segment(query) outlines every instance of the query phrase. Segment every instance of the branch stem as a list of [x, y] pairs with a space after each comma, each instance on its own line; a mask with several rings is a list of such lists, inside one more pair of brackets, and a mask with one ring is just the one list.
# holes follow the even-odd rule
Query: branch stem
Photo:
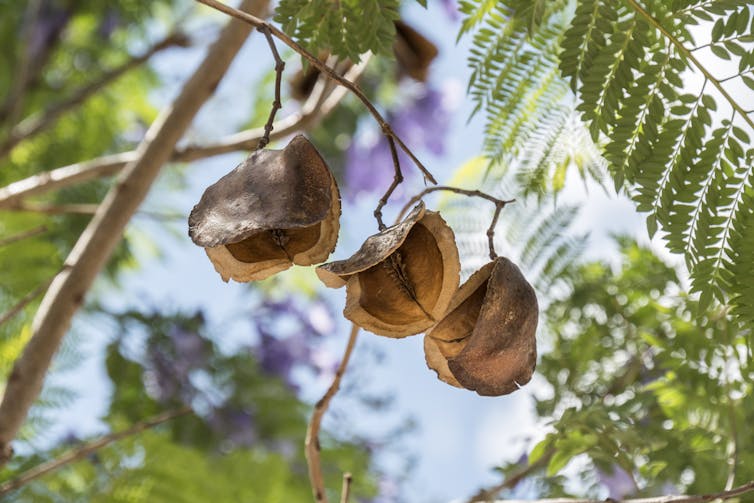
[[382, 208], [386, 205], [389, 198], [397, 187], [404, 180], [395, 144], [392, 137], [388, 136], [387, 138], [390, 149], [394, 167], [394, 178], [391, 184], [385, 193], [379, 201], [377, 206], [374, 211], [374, 215], [378, 223], [379, 230], [384, 230], [386, 227], [382, 218]]
[[278, 110], [282, 109], [281, 94], [281, 90], [282, 74], [285, 67], [285, 63], [281, 58], [276, 47], [274, 40], [269, 29], [265, 27], [258, 30], [264, 35], [274, 59], [275, 63], [274, 69], [276, 73], [275, 86], [275, 91], [274, 99], [268, 119], [264, 127], [264, 132], [257, 146], [257, 150], [262, 149], [269, 143], [275, 116]]
[[54, 125], [60, 116], [84, 103], [87, 99], [129, 71], [141, 65], [150, 59], [156, 53], [173, 46], [184, 46], [188, 44], [186, 36], [180, 33], [174, 33], [155, 44], [143, 54], [132, 58], [126, 62], [102, 75], [99, 79], [88, 84], [77, 90], [67, 98], [46, 108], [43, 112], [31, 115], [12, 128], [9, 135], [0, 147], [0, 158], [5, 157], [18, 143], [33, 137]]
[[[620, 500], [620, 503], [703, 503], [715, 500], [728, 500], [742, 495], [754, 491], [754, 480], [732, 489], [715, 493], [699, 495], [670, 495], [642, 498], [628, 499]], [[507, 499], [499, 503], [605, 503], [607, 500], [569, 498], [547, 498], [535, 500], [517, 500]]]
[[35, 237], [48, 231], [48, 227], [42, 225], [2, 238], [0, 238], [0, 247], [6, 246], [29, 238]]
[[54, 278], [54, 276], [39, 285], [23, 297], [7, 311], [0, 316], [0, 326], [17, 316], [26, 307], [30, 304], [48, 288]]
[[357, 339], [359, 328], [356, 324], [352, 324], [350, 335], [342, 358], [332, 383], [321, 399], [316, 404], [306, 432], [305, 445], [305, 454], [309, 470], [309, 476], [315, 503], [328, 503], [321, 464], [319, 434], [323, 417], [327, 410], [332, 399], [339, 390], [342, 378], [346, 370]]
[[423, 174], [426, 180], [433, 184], [438, 184], [434, 177], [392, 129], [376, 108], [356, 84], [340, 75], [332, 68], [304, 48], [281, 30], [259, 18], [226, 5], [216, 0], [195, 0], [201, 3], [245, 22], [261, 31], [267, 30], [274, 36], [307, 60], [311, 64], [328, 77], [348, 89], [361, 101], [378, 124], [385, 135], [389, 138], [393, 138], [396, 143], [412, 160]]
[[[12, 183], [0, 189], [0, 208], [12, 207], [25, 198], [43, 194], [50, 191], [104, 177], [118, 174], [128, 163], [133, 161], [139, 156], [136, 150], [105, 156], [44, 172]], [[337, 106], [346, 94], [347, 90], [341, 86], [326, 92], [325, 86], [319, 86], [322, 92], [312, 94], [299, 111], [291, 114], [275, 123], [270, 137], [271, 141], [308, 127], [327, 115]], [[241, 150], [253, 150], [264, 133], [264, 128], [255, 128], [228, 135], [213, 143], [204, 145], [192, 145], [175, 149], [169, 161], [178, 162], [187, 162]], [[358, 79], [365, 68], [368, 56], [360, 64], [351, 66], [345, 76], [352, 80]]]
[[400, 221], [408, 210], [412, 206], [426, 195], [432, 192], [439, 191], [446, 191], [451, 192], [469, 197], [478, 197], [491, 202], [495, 205], [495, 209], [490, 226], [487, 231], [490, 257], [493, 260], [498, 256], [494, 249], [494, 231], [502, 209], [508, 204], [515, 202], [515, 199], [509, 200], [504, 200], [500, 199], [478, 190], [471, 190], [448, 186], [439, 186], [427, 187], [421, 192], [410, 199], [404, 206], [398, 216], [396, 222]]
[[191, 408], [184, 407], [176, 410], [166, 412], [135, 424], [125, 430], [108, 434], [69, 450], [60, 456], [40, 464], [26, 471], [14, 478], [0, 484], [0, 496], [10, 493], [39, 478], [87, 456], [110, 444], [130, 437], [191, 412]]

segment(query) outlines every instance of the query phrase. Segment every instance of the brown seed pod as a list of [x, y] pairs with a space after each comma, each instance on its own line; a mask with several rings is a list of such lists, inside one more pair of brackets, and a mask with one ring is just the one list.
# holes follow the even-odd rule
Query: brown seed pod
[[427, 329], [443, 316], [459, 281], [460, 266], [453, 233], [437, 212], [425, 211], [424, 203], [419, 203], [403, 221], [368, 238], [357, 252], [347, 260], [333, 262], [318, 267], [316, 271], [323, 283], [331, 288], [338, 288], [345, 285], [347, 290], [344, 316], [361, 327], [379, 335], [399, 338], [419, 333]]
[[305, 137], [298, 135], [282, 150], [258, 150], [228, 174], [206, 189], [199, 202], [193, 209], [189, 218], [189, 233], [194, 243], [205, 248], [207, 254], [224, 281], [231, 279], [241, 282], [260, 280], [295, 265], [310, 265], [323, 262], [334, 249], [339, 231], [340, 197], [336, 183], [325, 162], [311, 143]]
[[[437, 372], [440, 379], [451, 384], [473, 390], [483, 396], [496, 396], [511, 393], [530, 380], [536, 364], [536, 340], [535, 335], [538, 318], [538, 305], [535, 292], [516, 266], [506, 258], [498, 257], [473, 274], [458, 290], [452, 299], [445, 317], [427, 332], [425, 339], [425, 355], [428, 366]], [[446, 361], [442, 361], [438, 354], [443, 356]]]
[[429, 67], [431, 63], [438, 54], [438, 50], [436, 46], [413, 28], [401, 20], [395, 21], [396, 35], [395, 41], [393, 47], [394, 53], [402, 71], [406, 73], [415, 80], [422, 82], [426, 82]]

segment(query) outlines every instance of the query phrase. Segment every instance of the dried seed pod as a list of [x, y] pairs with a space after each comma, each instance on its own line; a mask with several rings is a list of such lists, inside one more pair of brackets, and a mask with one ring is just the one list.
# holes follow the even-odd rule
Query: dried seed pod
[[431, 63], [438, 54], [438, 50], [436, 46], [413, 28], [401, 20], [395, 21], [396, 35], [395, 41], [393, 47], [394, 53], [402, 71], [406, 73], [415, 80], [422, 82], [426, 82], [429, 67]]
[[199, 202], [193, 209], [189, 218], [189, 233], [194, 243], [205, 248], [207, 254], [224, 281], [231, 279], [241, 282], [260, 280], [288, 268], [293, 264], [308, 265], [323, 262], [334, 249], [339, 231], [340, 197], [336, 183], [325, 162], [311, 143], [299, 134], [282, 150], [258, 150], [231, 172], [206, 189]]
[[[535, 335], [538, 318], [538, 306], [535, 292], [516, 266], [506, 258], [499, 257], [473, 274], [459, 289], [453, 297], [445, 317], [427, 332], [425, 339], [425, 353], [428, 366], [436, 371], [440, 379], [451, 384], [476, 391], [479, 395], [496, 396], [511, 393], [530, 380], [536, 364], [536, 340]], [[447, 362], [442, 362], [438, 355], [442, 355]]]
[[345, 285], [347, 290], [344, 316], [358, 325], [377, 334], [392, 337], [403, 337], [422, 332], [434, 324], [445, 312], [459, 281], [460, 266], [453, 233], [437, 212], [425, 211], [424, 204], [420, 202], [402, 222], [368, 238], [357, 252], [349, 259], [325, 264], [317, 268], [317, 274], [327, 286], [337, 288]]

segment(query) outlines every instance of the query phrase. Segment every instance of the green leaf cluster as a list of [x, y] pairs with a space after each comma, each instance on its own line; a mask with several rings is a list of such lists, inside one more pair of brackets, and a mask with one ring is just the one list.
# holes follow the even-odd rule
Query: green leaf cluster
[[532, 451], [530, 463], [546, 455], [548, 475], [559, 473], [574, 457], [582, 455], [582, 479], [595, 481], [590, 494], [598, 494], [597, 470], [609, 474], [616, 465], [632, 475], [637, 485], [636, 496], [667, 492], [667, 483], [691, 494], [710, 492], [744, 483], [754, 477], [754, 436], [748, 426], [754, 418], [754, 406], [751, 402], [753, 368], [747, 330], [725, 316], [725, 309], [718, 304], [703, 310], [700, 324], [695, 316], [700, 310], [698, 302], [682, 294], [678, 275], [651, 252], [628, 239], [621, 239], [622, 265], [615, 271], [602, 262], [586, 263], [572, 274], [572, 290], [550, 305], [546, 312], [547, 343], [553, 347], [542, 357], [538, 370], [552, 386], [552, 395], [537, 402], [537, 414], [544, 418], [556, 418], [552, 423], [553, 432]]
[[460, 10], [465, 17], [458, 37], [470, 34], [472, 46], [468, 62], [471, 72], [467, 91], [475, 106], [471, 116], [483, 111], [485, 122], [483, 152], [490, 160], [490, 169], [516, 160], [519, 181], [525, 190], [539, 193], [558, 192], [562, 189], [568, 168], [575, 165], [583, 178], [602, 179], [603, 170], [590, 139], [574, 115], [574, 102], [558, 67], [560, 44], [572, 15], [566, 2], [537, 2], [477, 0], [468, 0], [460, 2]]
[[754, 96], [754, 23], [750, 2], [723, 0], [711, 2], [648, 0], [581, 0], [521, 5], [517, 2], [463, 2], [467, 17], [462, 32], [482, 25], [473, 41], [470, 89], [477, 103], [488, 114], [485, 141], [485, 152], [498, 157], [532, 138], [510, 118], [542, 95], [540, 114], [550, 117], [562, 112], [546, 94], [557, 80], [552, 56], [558, 52], [559, 69], [577, 98], [577, 109], [594, 142], [603, 146], [608, 168], [618, 190], [625, 188], [641, 212], [647, 212], [647, 226], [650, 236], [661, 230], [670, 251], [683, 254], [692, 277], [691, 290], [699, 294], [703, 308], [714, 301], [730, 304], [738, 318], [754, 324], [754, 307], [750, 280], [754, 265], [754, 228], [751, 224], [754, 200], [754, 119], [748, 106]]
[[281, 24], [282, 29], [315, 54], [324, 51], [356, 61], [360, 60], [360, 55], [369, 51], [384, 55], [392, 55], [392, 47], [396, 32], [394, 22], [399, 19], [400, 0], [282, 0], [277, 6], [274, 19]]

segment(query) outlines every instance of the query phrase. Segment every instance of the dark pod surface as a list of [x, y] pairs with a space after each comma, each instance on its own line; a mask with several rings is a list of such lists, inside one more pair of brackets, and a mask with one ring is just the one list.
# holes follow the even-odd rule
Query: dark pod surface
[[538, 305], [535, 291], [526, 280], [518, 267], [506, 258], [498, 257], [489, 278], [484, 299], [472, 334], [463, 350], [457, 355], [448, 359], [448, 367], [462, 386], [484, 396], [496, 396], [511, 393], [530, 381], [536, 365], [536, 329], [538, 321]]
[[198, 246], [211, 247], [242, 241], [261, 231], [309, 227], [323, 220], [328, 214], [332, 200], [331, 189], [332, 177], [323, 159], [307, 139], [298, 135], [282, 150], [258, 150], [233, 170], [208, 188], [192, 211], [189, 218], [189, 235]]

